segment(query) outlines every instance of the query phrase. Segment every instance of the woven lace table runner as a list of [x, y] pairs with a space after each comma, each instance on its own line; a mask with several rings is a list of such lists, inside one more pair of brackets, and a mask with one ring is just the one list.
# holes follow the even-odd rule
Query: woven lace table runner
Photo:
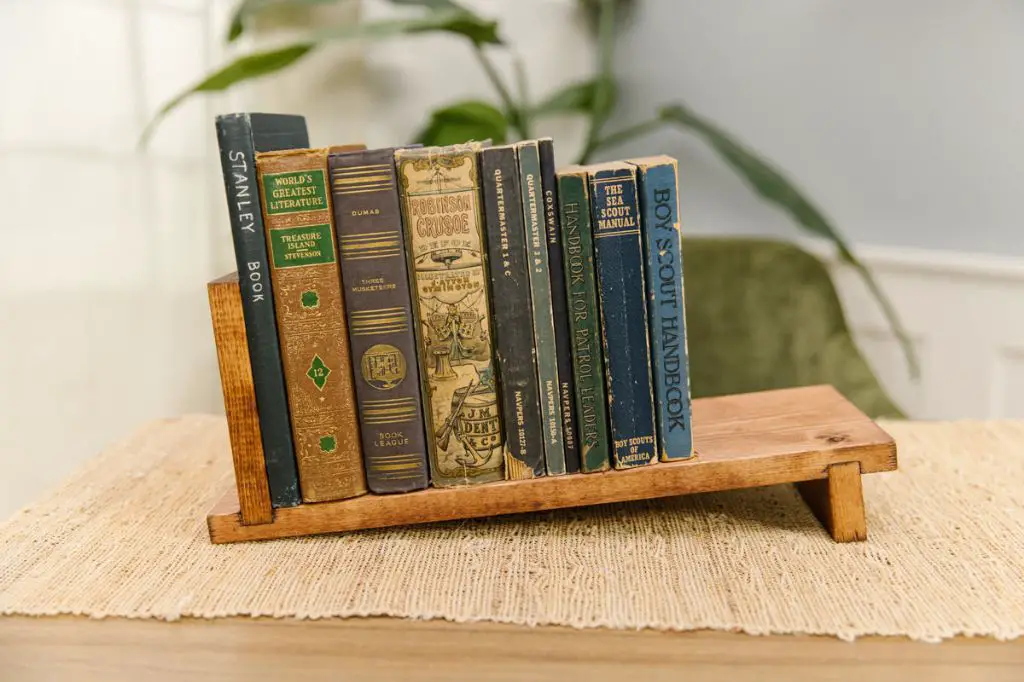
[[877, 633], [932, 641], [960, 634], [1015, 638], [1024, 633], [1024, 422], [886, 423], [898, 442], [900, 470], [864, 477], [869, 534], [867, 543], [837, 544], [830, 540], [790, 485], [544, 513], [289, 540], [216, 546], [209, 543], [204, 515], [232, 477], [224, 418], [201, 415], [154, 422], [95, 459], [46, 497], [0, 524], [0, 614], [75, 614], [165, 619], [243, 615], [312, 618], [383, 615], [396, 617], [596, 627], [829, 634], [847, 638]]

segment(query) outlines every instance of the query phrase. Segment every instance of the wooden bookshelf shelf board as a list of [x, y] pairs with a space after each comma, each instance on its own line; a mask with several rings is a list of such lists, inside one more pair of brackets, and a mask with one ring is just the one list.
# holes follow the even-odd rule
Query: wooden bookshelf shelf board
[[897, 469], [896, 447], [893, 439], [831, 386], [813, 386], [694, 400], [693, 418], [696, 458], [675, 463], [659, 463], [635, 469], [501, 482], [458, 488], [433, 488], [418, 492], [393, 495], [367, 495], [347, 500], [276, 509], [270, 522], [242, 522], [237, 492], [233, 486], [207, 516], [210, 538], [215, 543], [270, 539], [518, 513], [788, 483], [794, 483], [819, 520], [839, 543], [865, 539], [867, 535], [860, 475]]

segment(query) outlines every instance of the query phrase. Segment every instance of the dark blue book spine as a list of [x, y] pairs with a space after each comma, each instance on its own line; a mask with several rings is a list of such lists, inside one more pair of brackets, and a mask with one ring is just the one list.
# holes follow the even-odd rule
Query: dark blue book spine
[[261, 431], [263, 449], [273, 507], [289, 507], [299, 505], [301, 500], [275, 316], [264, 228], [257, 186], [255, 152], [308, 147], [308, 138], [304, 118], [297, 116], [262, 114], [230, 114], [216, 117], [216, 127], [241, 293], [243, 313]]
[[617, 470], [656, 462], [654, 414], [644, 275], [644, 263], [634, 167], [624, 163], [608, 163], [590, 168], [592, 215], [599, 294], [602, 344], [605, 358], [607, 394], [612, 445], [612, 464]]
[[573, 365], [563, 250], [553, 143], [549, 137], [538, 141], [547, 243], [550, 285], [554, 328], [555, 351], [557, 366], [566, 473], [578, 473], [581, 467], [575, 406], [575, 400], [572, 369]]
[[637, 168], [641, 224], [645, 249], [649, 328], [652, 348], [654, 393], [656, 401], [657, 450], [662, 461], [686, 459], [693, 455], [690, 393], [689, 388], [680, 225], [678, 198], [677, 163], [675, 159], [663, 156], [631, 161]]

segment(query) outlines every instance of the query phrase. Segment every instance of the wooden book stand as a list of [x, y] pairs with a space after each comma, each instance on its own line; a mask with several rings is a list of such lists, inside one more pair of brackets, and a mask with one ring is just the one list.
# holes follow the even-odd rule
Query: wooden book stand
[[897, 469], [895, 440], [831, 386], [812, 386], [694, 400], [693, 425], [696, 457], [675, 463], [660, 463], [628, 470], [558, 476], [453, 488], [431, 488], [413, 493], [363, 496], [340, 501], [271, 509], [260, 441], [259, 424], [246, 343], [237, 278], [224, 277], [209, 284], [210, 301], [235, 468], [236, 485], [227, 490], [207, 517], [210, 539], [215, 543], [270, 539], [554, 509], [788, 483], [792, 482], [836, 542], [865, 541], [867, 532], [860, 475]]

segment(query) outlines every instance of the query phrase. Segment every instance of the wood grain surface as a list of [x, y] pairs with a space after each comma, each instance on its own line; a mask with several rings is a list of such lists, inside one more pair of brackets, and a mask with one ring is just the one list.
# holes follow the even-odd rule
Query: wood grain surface
[[867, 540], [866, 517], [863, 498], [860, 466], [858, 462], [847, 462], [830, 466], [827, 479], [810, 481], [796, 484], [798, 491], [819, 520], [829, 531], [837, 541], [844, 542]]
[[[656, 464], [629, 470], [569, 475], [455, 488], [438, 488], [398, 495], [367, 495], [353, 499], [276, 510], [272, 524], [242, 525], [234, 492], [228, 492], [207, 517], [213, 543], [276, 538], [515, 513], [823, 479], [833, 465], [853, 462], [863, 474], [896, 469], [896, 446], [891, 437], [830, 386], [815, 386], [694, 400], [694, 430], [696, 457], [687, 461]], [[847, 535], [836, 540], [856, 539]]]
[[708, 631], [686, 633], [518, 626], [486, 623], [463, 624], [378, 618], [311, 621], [235, 618], [208, 621], [188, 619], [173, 623], [117, 619], [0, 617], [0, 680], [24, 682], [63, 680], [86, 682], [213, 680], [220, 682], [367, 680], [504, 682], [508, 680], [614, 682], [641, 680], [647, 682], [728, 680], [732, 682], [904, 682], [921, 678], [933, 682], [1018, 682], [1024, 678], [1024, 640], [1000, 643], [989, 639], [953, 639], [937, 645], [914, 642], [901, 638], [864, 638], [850, 644], [831, 637], [791, 636], [760, 636]]
[[265, 464], [260, 427], [237, 273], [233, 273], [208, 283], [208, 294], [225, 408], [228, 424], [237, 490], [239, 512], [237, 520], [238, 525], [270, 523], [273, 518], [268, 480]]

